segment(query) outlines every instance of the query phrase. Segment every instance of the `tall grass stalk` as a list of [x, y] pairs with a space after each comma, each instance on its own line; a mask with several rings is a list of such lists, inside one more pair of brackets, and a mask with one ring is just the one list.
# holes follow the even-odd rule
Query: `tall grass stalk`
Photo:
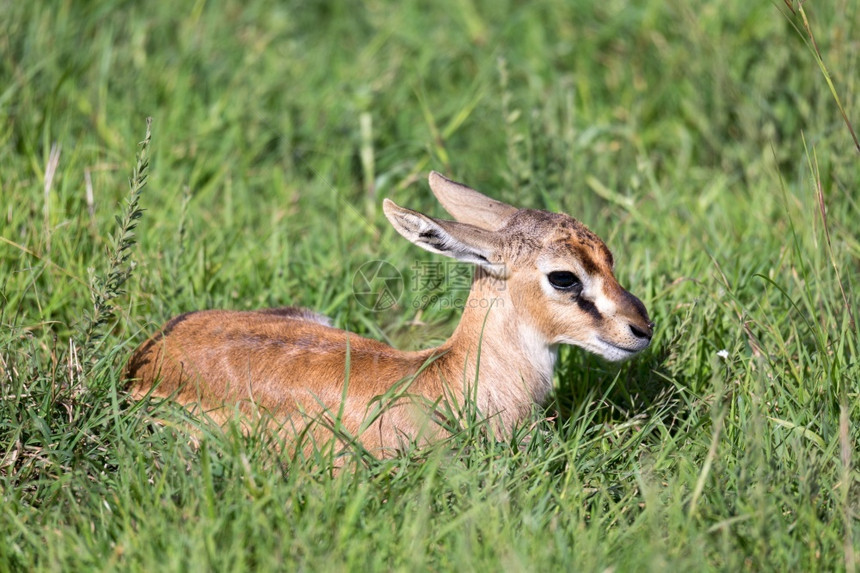
[[149, 152], [152, 119], [147, 117], [145, 137], [139, 144], [135, 165], [129, 180], [129, 193], [122, 213], [115, 218], [117, 226], [110, 242], [110, 249], [107, 268], [103, 274], [97, 274], [94, 268], [89, 268], [92, 303], [92, 311], [87, 313], [79, 327], [82, 352], [82, 363], [88, 366], [103, 355], [98, 346], [107, 333], [107, 328], [115, 318], [116, 310], [115, 300], [125, 292], [124, 288], [134, 269], [133, 249], [137, 241], [135, 231], [144, 211], [140, 206], [140, 199], [144, 188], [148, 182]]

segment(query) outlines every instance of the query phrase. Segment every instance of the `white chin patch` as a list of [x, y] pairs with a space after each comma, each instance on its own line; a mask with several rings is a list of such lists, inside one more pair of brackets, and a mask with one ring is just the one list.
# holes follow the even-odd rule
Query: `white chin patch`
[[600, 347], [595, 353], [610, 361], [617, 362], [626, 360], [637, 354], [640, 350], [633, 350], [622, 348], [600, 341]]
[[599, 338], [594, 338], [587, 342], [568, 340], [560, 341], [564, 343], [578, 346], [609, 361], [618, 362], [626, 360], [631, 358], [646, 348], [648, 344], [638, 347], [623, 347], [605, 341]]

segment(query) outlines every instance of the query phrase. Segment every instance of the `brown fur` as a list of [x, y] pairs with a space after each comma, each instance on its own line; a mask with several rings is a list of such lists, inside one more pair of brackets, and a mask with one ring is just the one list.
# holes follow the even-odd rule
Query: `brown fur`
[[[325, 421], [321, 426], [338, 424], [370, 450], [382, 456], [409, 441], [421, 442], [437, 438], [442, 430], [432, 421], [440, 402], [463, 404], [465, 396], [474, 395], [478, 409], [498, 432], [506, 432], [527, 417], [535, 404], [543, 403], [552, 389], [552, 371], [558, 343], [576, 344], [612, 359], [625, 358], [647, 347], [653, 326], [641, 301], [619, 286], [612, 273], [613, 257], [601, 240], [583, 225], [567, 215], [512, 208], [431, 173], [431, 186], [439, 199], [459, 222], [442, 221], [385, 202], [386, 214], [401, 234], [425, 249], [479, 263], [461, 321], [450, 339], [438, 348], [408, 353], [330, 326], [326, 318], [304, 309], [286, 308], [244, 312], [213, 310], [188, 313], [175, 317], [134, 352], [125, 370], [135, 399], [150, 395], [173, 399], [222, 423], [238, 410], [248, 416], [265, 411], [288, 427], [301, 432], [312, 419]], [[582, 275], [587, 288], [580, 297], [558, 292], [546, 282], [546, 272], [567, 269]], [[379, 396], [392, 397], [380, 416], [370, 414], [380, 409]], [[314, 430], [314, 438], [323, 439], [327, 432]]]

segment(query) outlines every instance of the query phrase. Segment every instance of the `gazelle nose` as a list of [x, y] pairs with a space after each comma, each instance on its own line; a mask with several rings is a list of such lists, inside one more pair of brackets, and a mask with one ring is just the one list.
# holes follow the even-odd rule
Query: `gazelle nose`
[[643, 330], [631, 324], [629, 327], [633, 335], [638, 338], [645, 338], [650, 340], [652, 337], [653, 329], [655, 325], [653, 322], [649, 322], [646, 326], [647, 330]]

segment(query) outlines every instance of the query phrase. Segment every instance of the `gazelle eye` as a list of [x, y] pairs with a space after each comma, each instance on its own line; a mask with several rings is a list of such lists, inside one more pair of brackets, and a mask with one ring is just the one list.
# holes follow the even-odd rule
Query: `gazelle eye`
[[555, 289], [563, 291], [572, 291], [581, 290], [582, 286], [578, 277], [570, 271], [552, 271], [547, 276], [550, 283]]

